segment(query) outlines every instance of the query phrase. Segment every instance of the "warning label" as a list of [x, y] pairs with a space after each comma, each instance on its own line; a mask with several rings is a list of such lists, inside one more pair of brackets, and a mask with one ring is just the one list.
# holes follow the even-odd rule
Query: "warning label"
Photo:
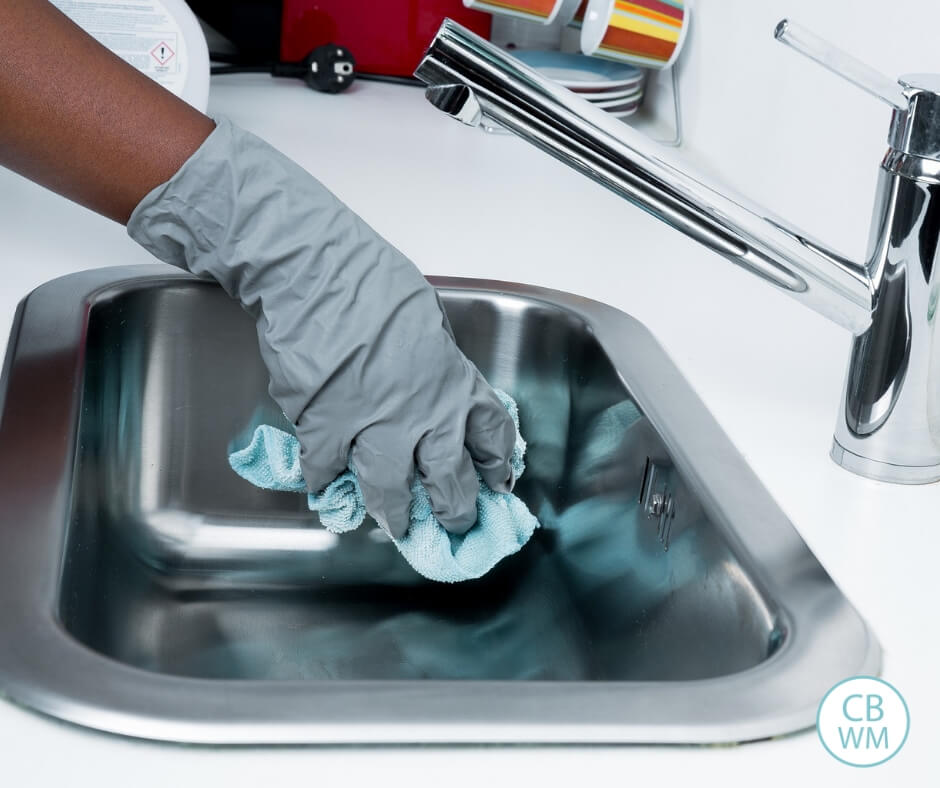
[[176, 54], [166, 41], [162, 41], [151, 50], [151, 55], [161, 66], [165, 66]]
[[159, 0], [51, 0], [56, 6], [101, 43], [123, 59], [177, 95], [182, 95], [186, 80], [188, 65], [185, 55], [185, 45], [181, 29]]

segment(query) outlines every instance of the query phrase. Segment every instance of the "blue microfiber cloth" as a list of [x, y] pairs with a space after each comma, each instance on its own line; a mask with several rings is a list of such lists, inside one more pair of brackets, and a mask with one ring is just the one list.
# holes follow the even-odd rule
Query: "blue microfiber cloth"
[[[451, 583], [481, 577], [503, 558], [515, 553], [530, 539], [539, 522], [520, 499], [511, 493], [496, 493], [480, 477], [480, 490], [477, 501], [477, 523], [460, 537], [447, 532], [434, 516], [429, 496], [417, 477], [413, 483], [409, 530], [402, 538], [392, 540], [406, 561], [419, 573], [428, 579]], [[300, 444], [295, 436], [268, 425], [257, 426], [249, 446], [229, 454], [229, 464], [236, 473], [258, 487], [277, 491], [308, 492], [300, 468]], [[350, 467], [319, 493], [308, 493], [308, 507], [319, 514], [321, 524], [332, 533], [341, 534], [358, 528], [367, 516], [360, 487], [354, 471]], [[510, 463], [516, 480], [523, 474], [526, 443], [519, 432], [518, 410], [515, 401], [503, 391], [495, 390], [516, 425], [516, 439]]]

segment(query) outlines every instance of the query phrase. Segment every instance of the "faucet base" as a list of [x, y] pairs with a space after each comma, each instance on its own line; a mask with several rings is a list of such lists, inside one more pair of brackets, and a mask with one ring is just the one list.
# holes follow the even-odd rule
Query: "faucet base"
[[864, 457], [851, 452], [833, 440], [830, 456], [838, 465], [851, 472], [864, 477], [881, 481], [903, 484], [924, 484], [940, 481], [940, 465], [918, 466], [898, 465]]

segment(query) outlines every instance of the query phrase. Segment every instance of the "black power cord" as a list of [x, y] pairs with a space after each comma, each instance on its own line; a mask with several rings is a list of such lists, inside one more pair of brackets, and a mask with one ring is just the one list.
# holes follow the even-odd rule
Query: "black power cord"
[[360, 72], [356, 76], [362, 80], [379, 82], [425, 88], [427, 86], [417, 78], [395, 75], [375, 74]]
[[218, 53], [210, 53], [210, 60], [227, 64], [211, 67], [210, 71], [211, 75], [219, 75], [239, 73], [268, 73], [276, 77], [301, 78], [311, 89], [328, 93], [338, 93], [347, 89], [356, 78], [355, 61], [352, 55], [343, 47], [331, 43], [317, 47], [300, 62], [286, 62], [278, 61], [262, 63], [237, 55]]

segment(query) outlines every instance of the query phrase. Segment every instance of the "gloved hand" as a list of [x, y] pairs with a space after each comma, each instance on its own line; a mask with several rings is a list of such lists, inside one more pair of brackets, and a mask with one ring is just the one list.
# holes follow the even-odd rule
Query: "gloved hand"
[[271, 376], [270, 393], [294, 425], [302, 448], [301, 467], [310, 490], [317, 493], [352, 463], [359, 479], [368, 512], [396, 538], [407, 531], [411, 484], [416, 466], [440, 522], [453, 533], [463, 533], [476, 521], [477, 470], [492, 489], [508, 493], [514, 484], [510, 464], [516, 429], [505, 408], [471, 362], [457, 348], [436, 293], [413, 264], [378, 235], [311, 175], [260, 139], [223, 119], [202, 145], [169, 181], [150, 192], [135, 209], [127, 225], [129, 235], [160, 259], [217, 281], [255, 317], [262, 356]]

